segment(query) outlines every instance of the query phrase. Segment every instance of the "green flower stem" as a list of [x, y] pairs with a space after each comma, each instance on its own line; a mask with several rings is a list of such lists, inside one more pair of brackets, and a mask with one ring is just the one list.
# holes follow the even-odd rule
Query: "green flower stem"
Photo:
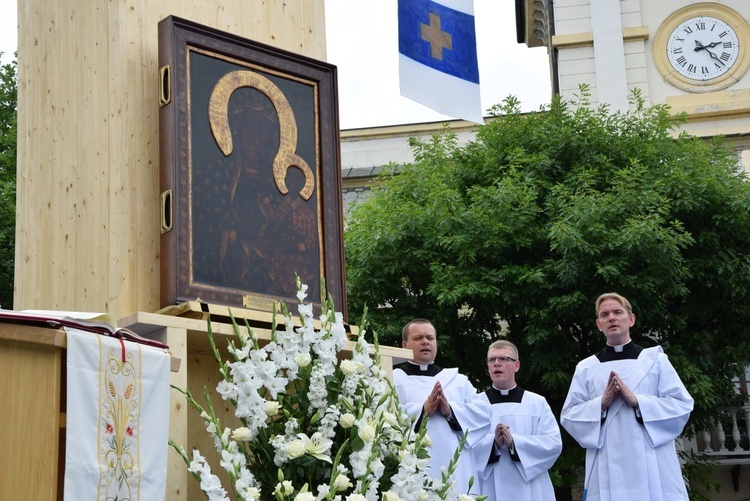
[[[187, 455], [184, 449], [170, 438], [169, 437], [168, 443], [182, 458], [188, 467], [192, 464], [190, 459]], [[196, 472], [190, 472], [194, 479], [200, 482], [200, 474]]]

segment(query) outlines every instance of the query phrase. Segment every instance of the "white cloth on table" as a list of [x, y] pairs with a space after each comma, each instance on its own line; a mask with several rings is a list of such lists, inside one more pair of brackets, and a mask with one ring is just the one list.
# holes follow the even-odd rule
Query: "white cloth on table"
[[165, 499], [169, 421], [170, 356], [165, 350], [76, 329], [67, 328], [67, 389], [64, 497], [65, 501], [121, 499], [151, 501]]

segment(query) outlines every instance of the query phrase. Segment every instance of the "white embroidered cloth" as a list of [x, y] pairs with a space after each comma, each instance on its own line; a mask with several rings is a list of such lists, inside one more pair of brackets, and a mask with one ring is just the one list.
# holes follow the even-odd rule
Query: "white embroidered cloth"
[[165, 350], [67, 327], [67, 388], [66, 453], [64, 487], [64, 501], [97, 500], [110, 500], [151, 501], [165, 499], [168, 443], [170, 357]]

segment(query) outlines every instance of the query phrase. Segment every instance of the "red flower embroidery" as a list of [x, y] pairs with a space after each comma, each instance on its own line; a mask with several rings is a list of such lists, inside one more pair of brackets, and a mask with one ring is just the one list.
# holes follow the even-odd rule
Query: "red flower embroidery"
[[114, 428], [112, 424], [111, 423], [107, 423], [106, 426], [106, 430], [105, 428], [106, 433], [111, 434], [114, 432]]
[[128, 426], [126, 429], [126, 435], [132, 437], [133, 435], [133, 430], [132, 426]]

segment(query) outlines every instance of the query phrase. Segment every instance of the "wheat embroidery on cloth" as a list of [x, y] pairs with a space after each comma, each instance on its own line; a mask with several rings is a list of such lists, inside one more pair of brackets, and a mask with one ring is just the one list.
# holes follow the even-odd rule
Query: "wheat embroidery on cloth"
[[159, 500], [165, 497], [169, 402], [169, 356], [165, 350], [80, 330], [69, 328], [67, 332], [67, 398], [66, 459], [64, 500], [90, 499], [103, 500]]

